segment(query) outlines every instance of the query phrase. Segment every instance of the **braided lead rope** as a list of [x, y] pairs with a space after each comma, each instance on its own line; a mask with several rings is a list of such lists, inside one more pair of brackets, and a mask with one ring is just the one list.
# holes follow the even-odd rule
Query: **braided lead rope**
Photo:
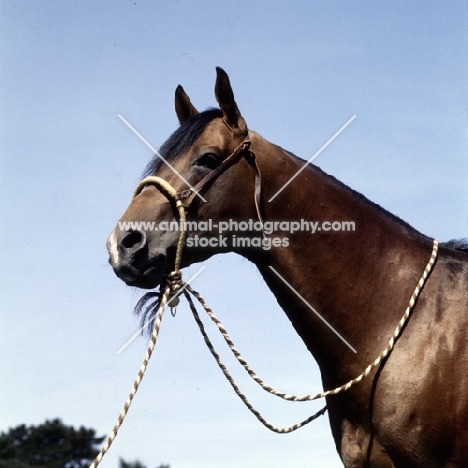
[[260, 385], [267, 392], [288, 401], [311, 401], [310, 395], [301, 396], [291, 395], [277, 390], [265, 383], [254, 371], [236, 348], [227, 331], [220, 321], [207, 304], [203, 297], [196, 291], [187, 284], [186, 288], [200, 303], [203, 307], [213, 322], [215, 323], [224, 339], [238, 361], [248, 373], [252, 379]]
[[236, 384], [233, 378], [223, 363], [205, 331], [203, 324], [188, 291], [187, 292], [188, 286], [187, 285], [183, 292], [188, 301], [194, 317], [198, 325], [206, 344], [226, 378], [234, 390], [241, 400], [246, 406], [264, 426], [274, 432], [283, 434], [292, 432], [306, 425], [325, 413], [327, 406], [324, 407], [316, 413], [303, 421], [287, 428], [280, 428], [268, 423], [258, 410], [254, 408], [245, 395]]
[[[239, 362], [246, 370], [251, 377], [266, 391], [274, 395], [289, 401], [310, 401], [336, 394], [346, 391], [354, 385], [367, 377], [375, 367], [377, 367], [388, 355], [394, 347], [396, 341], [402, 331], [410, 316], [417, 299], [436, 261], [438, 250], [438, 241], [434, 238], [432, 253], [422, 275], [413, 292], [408, 305], [391, 338], [387, 346], [376, 360], [368, 366], [360, 375], [341, 386], [334, 389], [323, 392], [301, 396], [290, 395], [274, 389], [270, 386], [265, 384], [263, 380], [256, 374], [237, 350], [223, 325], [208, 306], [202, 296], [187, 284], [186, 289], [196, 297], [210, 317], [217, 326], [220, 332], [231, 350]], [[190, 300], [189, 299], [190, 306], [207, 344], [221, 369], [235, 390], [244, 402], [244, 397], [239, 394], [229, 374], [219, 359], [219, 355], [212, 349], [204, 331], [200, 326], [198, 315]], [[188, 294], [184, 292], [188, 299]], [[269, 425], [265, 424], [269, 429]]]
[[162, 295], [159, 309], [156, 316], [153, 330], [145, 357], [136, 377], [129, 395], [127, 399], [112, 431], [101, 450], [92, 463], [89, 468], [97, 468], [103, 457], [110, 447], [117, 435], [117, 433], [127, 414], [133, 399], [139, 387], [146, 370], [149, 361], [155, 347], [160, 328], [161, 321], [164, 311], [171, 289], [170, 287], [167, 287]]

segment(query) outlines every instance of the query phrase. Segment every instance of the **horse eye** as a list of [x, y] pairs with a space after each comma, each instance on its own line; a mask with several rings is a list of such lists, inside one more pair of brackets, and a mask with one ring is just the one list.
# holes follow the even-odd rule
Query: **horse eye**
[[207, 168], [212, 170], [216, 168], [220, 163], [220, 161], [216, 155], [212, 153], [205, 153], [197, 160], [196, 165]]

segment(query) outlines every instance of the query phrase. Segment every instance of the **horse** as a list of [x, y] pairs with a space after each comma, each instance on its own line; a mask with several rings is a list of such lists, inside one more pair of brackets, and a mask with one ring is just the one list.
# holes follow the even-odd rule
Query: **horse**
[[[253, 262], [319, 366], [323, 389], [333, 389], [355, 377], [378, 356], [391, 336], [430, 257], [433, 240], [313, 165], [309, 164], [250, 130], [237, 105], [228, 75], [219, 66], [216, 70], [215, 96], [219, 106], [199, 113], [180, 84], [175, 91], [175, 109], [180, 125], [146, 167], [144, 176], [157, 176], [178, 192], [192, 229], [188, 231], [180, 263], [181, 268], [206, 260], [213, 255], [234, 252]], [[381, 467], [468, 468], [468, 256], [465, 246], [452, 243], [440, 244], [435, 263], [391, 352], [361, 381], [344, 392], [326, 397], [330, 425], [337, 451], [345, 468]], [[148, 229], [148, 223], [170, 223], [180, 218], [174, 199], [162, 188], [148, 182], [134, 197], [107, 241], [110, 263], [116, 275], [128, 285], [150, 290], [163, 283], [174, 268], [179, 232], [175, 229]], [[335, 222], [348, 220], [347, 229]], [[310, 226], [317, 228], [312, 236]]]

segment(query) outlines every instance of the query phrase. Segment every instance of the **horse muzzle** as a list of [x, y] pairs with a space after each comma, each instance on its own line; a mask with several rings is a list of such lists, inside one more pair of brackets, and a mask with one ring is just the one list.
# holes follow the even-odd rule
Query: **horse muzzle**
[[128, 285], [146, 289], [152, 289], [159, 285], [164, 275], [166, 268], [166, 260], [167, 256], [164, 248], [150, 249], [150, 239], [144, 230], [134, 230], [122, 231], [118, 227], [109, 235], [106, 246], [109, 253], [109, 262], [113, 269], [116, 275]]

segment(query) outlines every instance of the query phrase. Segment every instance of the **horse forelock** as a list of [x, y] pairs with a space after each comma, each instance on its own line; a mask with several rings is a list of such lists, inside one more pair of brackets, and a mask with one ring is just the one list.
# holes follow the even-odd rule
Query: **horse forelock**
[[[165, 160], [170, 161], [189, 149], [201, 135], [209, 123], [215, 119], [222, 116], [222, 111], [219, 109], [209, 109], [190, 118], [181, 125], [166, 141], [159, 149], [159, 153]], [[154, 175], [157, 171], [163, 162], [157, 153], [147, 166], [143, 174], [143, 177]]]

